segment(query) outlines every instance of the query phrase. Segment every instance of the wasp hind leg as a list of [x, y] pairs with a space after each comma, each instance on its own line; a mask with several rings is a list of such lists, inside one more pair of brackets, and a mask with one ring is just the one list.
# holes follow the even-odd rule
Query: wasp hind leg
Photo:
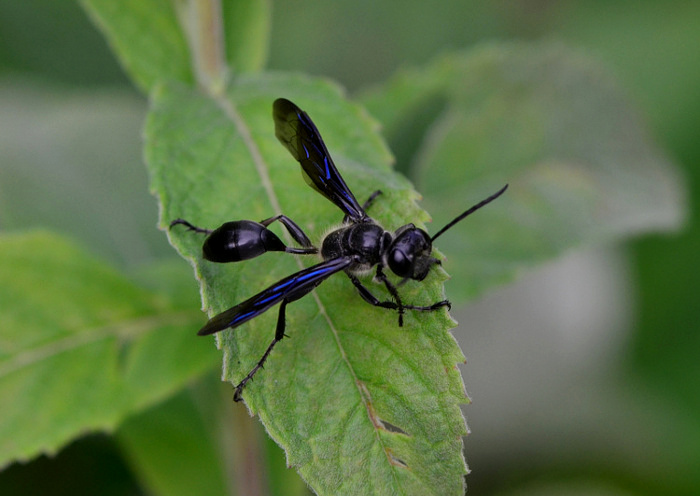
[[288, 253], [299, 254], [314, 254], [318, 253], [318, 249], [314, 246], [303, 230], [293, 221], [288, 217], [282, 214], [280, 214], [264, 220], [259, 223], [266, 227], [269, 226], [272, 222], [279, 221], [287, 230], [291, 236], [302, 248], [291, 247], [287, 246], [284, 250]]
[[262, 369], [271, 352], [275, 345], [285, 337], [285, 316], [286, 306], [289, 302], [284, 299], [281, 303], [278, 315], [278, 319], [276, 328], [275, 337], [266, 350], [259, 361], [239, 384], [235, 386], [234, 397], [233, 396], [234, 401], [239, 402], [242, 400], [242, 392], [247, 383], [252, 380], [254, 375], [261, 369]]
[[212, 230], [198, 227], [183, 219], [179, 218], [172, 221], [169, 225], [170, 229], [176, 225], [183, 225], [189, 230], [198, 233], [210, 235], [213, 231]]
[[380, 195], [384, 193], [380, 190], [377, 190], [373, 192], [363, 204], [362, 207], [364, 210], [368, 210], [374, 202], [374, 200]]

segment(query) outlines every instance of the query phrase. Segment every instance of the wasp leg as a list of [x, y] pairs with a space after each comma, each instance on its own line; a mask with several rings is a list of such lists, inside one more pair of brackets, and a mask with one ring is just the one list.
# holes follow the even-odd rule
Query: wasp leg
[[[399, 326], [403, 326], [403, 310], [406, 309], [420, 311], [433, 311], [445, 306], [451, 308], [449, 300], [443, 300], [427, 306], [407, 305], [402, 303], [399, 298], [399, 303], [392, 301], [382, 301], [372, 294], [368, 288], [361, 283], [355, 276], [349, 275], [350, 279], [358, 290], [361, 297], [368, 303], [375, 306], [399, 311]], [[380, 275], [379, 279], [386, 284], [388, 283], [398, 297], [396, 289], [386, 278], [382, 279]]]
[[259, 370], [263, 368], [264, 364], [275, 345], [285, 337], [285, 309], [288, 302], [286, 299], [281, 302], [278, 318], [275, 335], [273, 340], [268, 347], [259, 361], [251, 370], [247, 375], [235, 388], [233, 400], [237, 402], [242, 401], [242, 393], [245, 386]]
[[280, 221], [285, 227], [294, 240], [306, 249], [314, 248], [314, 251], [306, 251], [303, 253], [317, 253], [317, 249], [313, 245], [309, 238], [304, 232], [296, 223], [286, 216], [282, 214], [280, 214], [264, 220], [259, 223], [266, 227], [274, 221]]
[[375, 190], [364, 203], [362, 206], [363, 209], [366, 210], [370, 208], [374, 201], [379, 195], [383, 194], [381, 190]]
[[171, 228], [176, 225], [182, 225], [186, 226], [188, 230], [204, 234], [211, 234], [212, 230], [207, 229], [198, 227], [193, 225], [184, 219], [179, 218], [172, 221], [169, 226]]
[[395, 310], [399, 309], [399, 305], [393, 301], [382, 301], [372, 294], [368, 288], [362, 284], [362, 282], [356, 277], [352, 275], [348, 275], [350, 279], [357, 289], [361, 297], [368, 303], [374, 306]]
[[397, 306], [399, 327], [403, 326], [403, 315], [405, 307], [403, 304], [401, 299], [396, 288], [388, 279], [384, 273], [382, 269], [382, 265], [378, 264], [376, 272], [376, 277], [379, 281], [383, 282], [385, 286], [395, 301]]

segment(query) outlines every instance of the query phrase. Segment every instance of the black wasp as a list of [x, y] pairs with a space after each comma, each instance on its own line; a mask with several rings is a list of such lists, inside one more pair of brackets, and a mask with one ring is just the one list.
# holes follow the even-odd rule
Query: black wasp
[[[228, 328], [235, 328], [263, 313], [275, 305], [280, 304], [275, 336], [259, 361], [235, 388], [234, 400], [239, 401], [244, 387], [263, 365], [275, 345], [284, 337], [286, 305], [306, 295], [328, 277], [343, 270], [365, 301], [372, 305], [397, 311], [399, 327], [403, 325], [404, 310], [431, 311], [451, 305], [446, 299], [426, 306], [404, 304], [395, 286], [387, 277], [384, 271], [386, 267], [403, 280], [399, 285], [409, 279], [420, 281], [426, 277], [433, 265], [441, 263], [431, 255], [433, 241], [456, 223], [501, 195], [507, 186], [464, 212], [432, 236], [411, 224], [404, 225], [391, 234], [367, 215], [366, 211], [381, 191], [374, 192], [364, 204], [360, 205], [336, 168], [317, 129], [307, 114], [289, 100], [277, 99], [272, 106], [276, 136], [302, 166], [302, 172], [308, 184], [344, 211], [343, 225], [328, 234], [323, 240], [320, 252], [323, 261], [283, 279], [243, 302], [211, 318], [197, 334], [202, 335], [212, 334]], [[193, 231], [208, 235], [203, 245], [203, 257], [207, 260], [221, 263], [248, 260], [270, 251], [280, 251], [297, 254], [317, 254], [318, 250], [299, 226], [286, 216], [280, 214], [259, 222], [246, 220], [227, 222], [215, 230], [199, 228], [183, 219], [174, 220], [170, 226], [181, 224]], [[392, 299], [384, 301], [378, 299], [356, 276], [369, 271], [376, 266], [375, 279], [384, 284]], [[300, 248], [286, 246], [279, 237], [267, 228], [274, 221], [280, 221]]]

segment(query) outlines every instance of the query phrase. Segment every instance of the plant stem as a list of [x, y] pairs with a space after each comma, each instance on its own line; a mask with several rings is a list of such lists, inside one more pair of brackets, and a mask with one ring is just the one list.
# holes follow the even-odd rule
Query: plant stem
[[223, 28], [222, 8], [221, 0], [187, 0], [183, 5], [182, 0], [178, 5], [181, 22], [187, 35], [191, 52], [192, 62], [198, 85], [209, 94], [216, 97], [221, 95], [225, 88], [229, 71], [225, 56], [225, 36]]
[[250, 416], [242, 404], [233, 402], [230, 384], [219, 388], [218, 386], [220, 407], [216, 412], [210, 412], [213, 418], [218, 420], [218, 436], [221, 444], [223, 459], [228, 481], [229, 494], [233, 494], [249, 496], [266, 496], [270, 494], [268, 480], [269, 476], [263, 444], [263, 433], [260, 422]]

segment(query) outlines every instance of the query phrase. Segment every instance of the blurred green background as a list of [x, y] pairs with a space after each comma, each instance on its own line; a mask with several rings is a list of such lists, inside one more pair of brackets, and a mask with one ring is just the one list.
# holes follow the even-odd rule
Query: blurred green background
[[[515, 285], [498, 290], [455, 314], [458, 321], [470, 323], [455, 332], [470, 362], [463, 369], [466, 385], [475, 402], [464, 410], [472, 433], [466, 440], [466, 458], [473, 472], [467, 479], [469, 494], [700, 494], [700, 308], [695, 287], [700, 279], [700, 231], [693, 199], [700, 185], [700, 2], [499, 0], [487, 2], [449, 0], [437, 5], [415, 0], [357, 1], [349, 2], [289, 1], [274, 5], [269, 68], [316, 74], [339, 81], [352, 93], [387, 79], [397, 68], [427, 62], [439, 53], [494, 40], [560, 39], [603, 61], [632, 97], [659, 143], [684, 170], [690, 191], [689, 222], [682, 234], [644, 237], [624, 245], [579, 250], [550, 265], [525, 273]], [[0, 0], [0, 227], [7, 230], [35, 226], [50, 227], [73, 236], [119, 267], [134, 271], [154, 261], [176, 256], [156, 227], [157, 211], [140, 157], [140, 132], [147, 102], [131, 87], [103, 40], [76, 3], [47, 0]], [[56, 456], [10, 467], [0, 474], [0, 494], [140, 494], [139, 487], [113, 443], [105, 436], [93, 435], [76, 442]]]

